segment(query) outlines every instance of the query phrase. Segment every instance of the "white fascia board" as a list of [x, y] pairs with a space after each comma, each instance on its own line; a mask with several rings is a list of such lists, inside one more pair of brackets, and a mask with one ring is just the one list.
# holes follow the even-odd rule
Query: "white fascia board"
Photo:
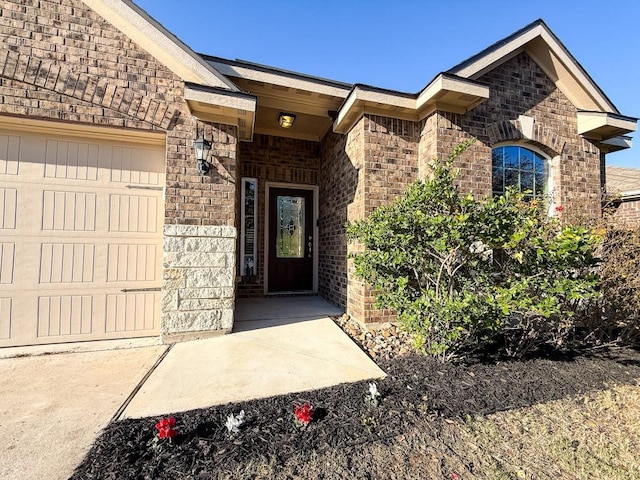
[[415, 110], [416, 102], [414, 98], [393, 94], [392, 92], [367, 90], [357, 85], [351, 92], [339, 110], [337, 117], [334, 123], [334, 130], [339, 131], [346, 119], [354, 109], [358, 109], [363, 105], [378, 105]]
[[255, 112], [257, 103], [256, 98], [245, 94], [237, 94], [222, 92], [215, 92], [208, 90], [204, 90], [188, 86], [184, 87], [184, 96], [186, 101], [194, 101], [206, 104], [237, 109], [251, 112]]
[[637, 130], [637, 120], [630, 117], [624, 117], [606, 112], [577, 112], [578, 134], [583, 135], [602, 127], [613, 127], [625, 131], [626, 134]]
[[539, 25], [527, 31], [505, 44], [499, 47], [469, 64], [455, 70], [451, 70], [448, 72], [465, 78], [472, 78], [492, 65], [501, 61], [541, 34], [543, 26]]
[[118, 29], [181, 78], [185, 81], [235, 91], [240, 91], [231, 81], [227, 79], [160, 24], [129, 0], [82, 0], [86, 5]]
[[615, 106], [610, 102], [576, 62], [563, 45], [560, 44], [552, 33], [542, 25], [536, 25], [510, 41], [465, 66], [449, 72], [465, 78], [476, 78], [485, 72], [495, 64], [500, 63], [509, 58], [515, 53], [525, 48], [528, 43], [539, 37], [548, 45], [553, 55], [564, 65], [580, 86], [586, 90], [594, 101], [603, 111], [618, 112]]
[[488, 99], [490, 94], [490, 90], [488, 86], [484, 86], [453, 78], [441, 74], [433, 81], [421, 92], [416, 101], [416, 109], [420, 109], [441, 92], [445, 91], [458, 93]]
[[238, 78], [301, 90], [341, 98], [346, 98], [351, 89], [347, 87], [341, 88], [342, 87], [326, 84], [321, 82], [303, 78], [298, 78], [288, 75], [265, 71], [251, 68], [247, 66], [237, 65], [231, 65], [224, 63], [211, 60], [209, 62], [216, 70], [229, 77]]

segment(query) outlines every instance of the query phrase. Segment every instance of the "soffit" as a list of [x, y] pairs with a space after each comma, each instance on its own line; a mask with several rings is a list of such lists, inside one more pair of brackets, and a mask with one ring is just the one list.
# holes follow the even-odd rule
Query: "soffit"
[[184, 95], [192, 115], [204, 121], [238, 126], [238, 139], [245, 141], [251, 141], [253, 137], [256, 112], [256, 98], [251, 95], [235, 92], [231, 92], [221, 89], [209, 88], [193, 84], [185, 84]]
[[602, 153], [610, 153], [626, 149], [632, 147], [632, 138], [627, 136], [618, 136], [599, 142], [598, 146]]
[[603, 112], [578, 112], [577, 117], [578, 133], [586, 138], [599, 141], [606, 140], [626, 134], [635, 131], [637, 119], [635, 118]]
[[[255, 133], [316, 141], [320, 141], [331, 125], [334, 113], [340, 106], [350, 90], [349, 85], [294, 73], [251, 64], [244, 62], [228, 61], [214, 57], [205, 57], [216, 68], [229, 77], [240, 90], [255, 96], [257, 103], [255, 122]], [[294, 125], [287, 129], [280, 127], [278, 120], [280, 112], [292, 113], [297, 116]]]

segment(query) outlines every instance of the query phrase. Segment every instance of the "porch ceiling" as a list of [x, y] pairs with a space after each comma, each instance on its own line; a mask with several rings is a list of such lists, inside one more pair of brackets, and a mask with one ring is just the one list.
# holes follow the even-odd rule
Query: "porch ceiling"
[[[332, 124], [334, 112], [337, 111], [352, 88], [349, 84], [274, 68], [240, 60], [230, 60], [204, 55], [203, 57], [210, 65], [229, 79], [242, 91], [254, 96], [257, 100], [257, 105], [254, 131], [257, 133], [316, 141], [320, 140]], [[293, 126], [287, 129], [281, 127], [278, 122], [280, 112], [292, 113], [296, 115], [296, 120]]]
[[[332, 123], [331, 112], [338, 110], [344, 98], [329, 95], [304, 89], [239, 78], [233, 78], [234, 83], [243, 91], [249, 92], [257, 98], [257, 107], [255, 125], [255, 132], [264, 134], [308, 140], [319, 141], [330, 127]], [[293, 113], [297, 116], [293, 127], [286, 129], [279, 126], [278, 117], [281, 112]]]

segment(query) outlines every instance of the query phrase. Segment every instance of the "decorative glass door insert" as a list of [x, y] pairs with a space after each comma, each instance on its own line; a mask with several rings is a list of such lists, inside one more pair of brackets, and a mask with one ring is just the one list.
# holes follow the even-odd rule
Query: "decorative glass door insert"
[[278, 228], [276, 242], [276, 256], [279, 258], [303, 258], [305, 254], [304, 229], [305, 221], [305, 197], [283, 196], [277, 196], [277, 210]]

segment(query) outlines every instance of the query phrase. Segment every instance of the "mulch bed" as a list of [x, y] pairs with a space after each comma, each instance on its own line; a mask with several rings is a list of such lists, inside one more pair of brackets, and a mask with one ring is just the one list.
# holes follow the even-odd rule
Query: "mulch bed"
[[[359, 445], [375, 442], [390, 444], [397, 438], [415, 429], [456, 418], [487, 414], [527, 406], [624, 384], [638, 385], [640, 377], [640, 354], [635, 350], [614, 349], [560, 358], [540, 358], [523, 361], [500, 361], [459, 364], [442, 364], [431, 358], [412, 354], [377, 361], [389, 377], [376, 383], [382, 396], [378, 406], [370, 406], [363, 400], [368, 391], [368, 382], [361, 382], [313, 391], [202, 409], [176, 414], [178, 435], [171, 444], [155, 450], [150, 444], [155, 434], [154, 424], [159, 418], [129, 419], [113, 423], [105, 429], [74, 474], [72, 479], [195, 479], [240, 478], [239, 473], [249, 464], [278, 465], [295, 456], [306, 456], [334, 450], [352, 449], [356, 457]], [[317, 415], [308, 427], [300, 428], [294, 424], [293, 404], [306, 402], [314, 406]], [[247, 420], [239, 434], [231, 436], [225, 426], [227, 415], [245, 410]], [[368, 478], [354, 464], [351, 478]], [[323, 474], [322, 478], [334, 478]]]

